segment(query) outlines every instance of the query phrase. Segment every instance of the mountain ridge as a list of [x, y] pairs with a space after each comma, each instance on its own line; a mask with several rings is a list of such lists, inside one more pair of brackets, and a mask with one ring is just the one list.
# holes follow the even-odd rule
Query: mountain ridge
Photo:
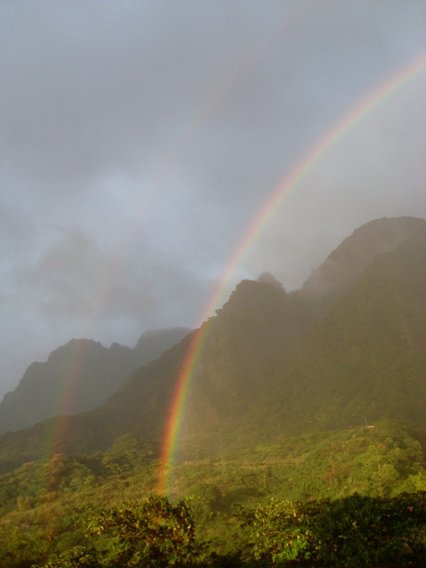
[[409, 238], [426, 233], [426, 227], [425, 220], [409, 216], [392, 218], [384, 217], [372, 220], [358, 227], [336, 247], [318, 267], [314, 269], [309, 277], [303, 284], [300, 292], [307, 296], [316, 297], [339, 294], [347, 290], [351, 283], [362, 273], [378, 254], [392, 251]]
[[[425, 402], [426, 350], [425, 310], [426, 302], [426, 220], [403, 220], [404, 231], [400, 232], [401, 220], [375, 220], [357, 229], [339, 250], [339, 255], [354, 242], [359, 246], [360, 236], [370, 250], [360, 256], [364, 259], [379, 249], [361, 270], [358, 265], [349, 286], [346, 277], [322, 296], [313, 299], [304, 290], [288, 293], [272, 281], [241, 281], [226, 303], [204, 326], [208, 326], [202, 352], [198, 354], [182, 424], [180, 442], [183, 456], [229, 451], [233, 447], [249, 447], [278, 436], [361, 425], [367, 422], [389, 418], [407, 421], [415, 431], [426, 430], [422, 408]], [[129, 432], [138, 436], [156, 451], [160, 447], [166, 418], [178, 376], [194, 335], [192, 334], [181, 343], [135, 373], [131, 379], [102, 406], [91, 412], [68, 419], [68, 438], [54, 450], [74, 454], [108, 447], [117, 437]], [[29, 452], [28, 438], [32, 429], [0, 438], [0, 463], [14, 452], [13, 464], [39, 455], [44, 429], [54, 428], [54, 419], [49, 425], [39, 425]], [[378, 242], [386, 242], [386, 248], [371, 241], [373, 233]], [[386, 237], [387, 231], [399, 237]]]
[[42, 420], [58, 415], [76, 414], [91, 410], [108, 399], [140, 367], [149, 363], [184, 338], [192, 330], [177, 327], [160, 330], [149, 330], [140, 337], [134, 349], [114, 343], [108, 348], [96, 341], [84, 338], [72, 339], [51, 352], [45, 362], [34, 362], [28, 367], [16, 388], [12, 391], [5, 394], [0, 404], [0, 432], [25, 428]]

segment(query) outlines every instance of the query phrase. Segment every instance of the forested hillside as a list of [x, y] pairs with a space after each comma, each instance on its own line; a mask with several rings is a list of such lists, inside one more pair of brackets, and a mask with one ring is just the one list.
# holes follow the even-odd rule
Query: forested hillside
[[[425, 506], [426, 376], [426, 220], [404, 218], [375, 220], [358, 229], [334, 251], [301, 290], [289, 293], [270, 275], [240, 282], [222, 308], [197, 331], [140, 369], [101, 406], [82, 415], [57, 417], [0, 437], [0, 492], [3, 517], [0, 528], [2, 566], [82, 567], [179, 566], [423, 566], [426, 562]], [[203, 340], [192, 363], [190, 382], [172, 464], [160, 461], [164, 432], [179, 375], [199, 333]], [[27, 543], [21, 543], [23, 531], [27, 532]]]

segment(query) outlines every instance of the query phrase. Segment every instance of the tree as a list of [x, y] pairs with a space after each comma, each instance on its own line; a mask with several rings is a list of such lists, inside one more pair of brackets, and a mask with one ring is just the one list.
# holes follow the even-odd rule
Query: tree
[[426, 557], [425, 536], [426, 512], [426, 493], [419, 492], [415, 494], [403, 494], [395, 498], [376, 498], [354, 495], [343, 499], [315, 501], [307, 503], [288, 503], [283, 501], [273, 500], [267, 505], [261, 505], [254, 509], [241, 512], [243, 523], [249, 530], [251, 537], [251, 552], [255, 560], [259, 560], [270, 566], [289, 566], [292, 562], [306, 563], [310, 566], [329, 566], [358, 568], [360, 566], [395, 566], [424, 565]]
[[91, 533], [100, 537], [103, 544], [103, 553], [107, 566], [125, 568], [142, 567], [170, 567], [174, 566], [185, 567], [195, 566], [197, 558], [201, 550], [201, 546], [196, 542], [194, 526], [189, 509], [185, 502], [180, 502], [175, 505], [171, 504], [166, 497], [151, 496], [145, 501], [138, 504], [129, 504], [102, 511], [91, 528]]

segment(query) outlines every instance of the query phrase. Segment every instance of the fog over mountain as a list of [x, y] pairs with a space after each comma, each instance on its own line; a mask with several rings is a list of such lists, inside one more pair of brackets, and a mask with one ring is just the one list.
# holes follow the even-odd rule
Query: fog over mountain
[[[44, 361], [52, 350], [74, 338], [90, 338], [109, 346], [113, 341], [133, 348], [144, 330], [177, 326], [196, 327], [233, 251], [237, 249], [260, 210], [292, 168], [365, 97], [377, 91], [426, 52], [426, 5], [422, 0], [390, 0], [386, 2], [323, 0], [319, 5], [308, 0], [238, 0], [228, 3], [195, 0], [142, 2], [39, 0], [35, 2], [4, 1], [0, 5], [0, 282], [0, 396], [15, 387], [30, 362]], [[355, 122], [289, 192], [228, 280], [228, 292], [243, 278], [256, 279], [262, 272], [272, 272], [288, 291], [300, 287], [312, 271], [353, 229], [374, 218], [405, 216], [425, 217], [426, 79], [425, 64], [416, 73]]]

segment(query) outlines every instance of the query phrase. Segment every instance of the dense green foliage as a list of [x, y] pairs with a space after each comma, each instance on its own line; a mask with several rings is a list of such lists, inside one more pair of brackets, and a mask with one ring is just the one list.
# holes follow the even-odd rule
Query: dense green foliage
[[[133, 435], [124, 435], [107, 451], [79, 458], [57, 454], [46, 460], [26, 464], [14, 472], [0, 476], [0, 565], [4, 568], [28, 568], [34, 563], [51, 568], [97, 566], [108, 567], [149, 565], [147, 558], [162, 558], [160, 566], [192, 564], [226, 566], [250, 565], [266, 561], [272, 566], [275, 561], [272, 553], [277, 539], [281, 542], [291, 528], [293, 545], [286, 545], [277, 558], [285, 559], [297, 553], [301, 562], [320, 539], [321, 549], [330, 561], [333, 528], [328, 538], [323, 532], [332, 520], [340, 518], [339, 530], [345, 531], [344, 511], [346, 507], [350, 519], [359, 524], [358, 514], [367, 520], [366, 507], [377, 521], [377, 526], [387, 519], [386, 507], [395, 509], [399, 525], [391, 525], [393, 546], [401, 539], [401, 549], [406, 550], [407, 538], [415, 543], [401, 559], [418, 558], [423, 552], [421, 543], [425, 517], [415, 514], [406, 528], [403, 522], [405, 501], [404, 492], [410, 492], [417, 512], [424, 506], [422, 491], [426, 491], [426, 478], [422, 448], [417, 440], [399, 424], [384, 422], [371, 427], [285, 438], [274, 444], [262, 444], [250, 451], [246, 450], [216, 459], [206, 459], [178, 464], [172, 473], [171, 503], [162, 498], [148, 497], [156, 490], [159, 465], [150, 451]], [[287, 526], [287, 511], [298, 512], [298, 524]], [[373, 567], [375, 561], [365, 542], [364, 554]], [[368, 521], [371, 531], [375, 525]], [[385, 553], [388, 545], [383, 541]]]
[[407, 566], [414, 562], [426, 561], [426, 493], [415, 495], [407, 493], [392, 499], [362, 497], [357, 495], [343, 499], [331, 501], [315, 501], [307, 503], [293, 503], [272, 500], [268, 505], [262, 505], [250, 511], [243, 511], [242, 515], [250, 531], [250, 550], [255, 559], [262, 561], [268, 566], [286, 566], [296, 561], [311, 566], [341, 566], [357, 568], [361, 566]]
[[338, 500], [312, 501], [305, 503], [282, 500], [270, 500], [253, 508], [241, 508], [232, 515], [239, 531], [238, 540], [234, 539], [232, 552], [209, 550], [206, 539], [196, 534], [193, 516], [189, 504], [183, 501], [173, 505], [167, 498], [152, 495], [141, 502], [130, 502], [98, 511], [93, 515], [79, 544], [71, 546], [64, 551], [50, 554], [31, 549], [26, 559], [9, 554], [2, 557], [3, 566], [34, 566], [38, 568], [142, 568], [246, 566], [285, 567], [296, 565], [341, 567], [420, 566], [426, 559], [426, 492], [415, 494], [403, 494], [394, 498], [373, 498], [356, 495]]

